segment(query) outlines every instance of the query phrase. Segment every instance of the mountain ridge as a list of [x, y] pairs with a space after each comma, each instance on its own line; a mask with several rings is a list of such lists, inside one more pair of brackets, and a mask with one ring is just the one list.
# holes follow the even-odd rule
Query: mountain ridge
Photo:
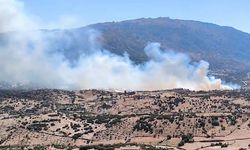
[[[250, 58], [246, 54], [249, 54], [250, 46], [247, 41], [250, 41], [250, 34], [236, 29], [232, 27], [225, 26], [221, 26], [214, 24], [208, 23], [204, 23], [199, 21], [185, 20], [165, 18], [155, 18], [157, 19], [145, 18], [141, 19], [132, 20], [117, 22], [100, 23], [96, 24], [87, 26], [87, 27], [96, 29], [102, 32], [105, 40], [104, 43], [104, 48], [111, 50], [117, 49], [115, 42], [116, 42], [122, 45], [121, 43], [117, 42], [117, 38], [123, 34], [127, 34], [127, 37], [132, 37], [131, 41], [135, 43], [133, 44], [123, 41], [125, 43], [124, 47], [128, 47], [129, 50], [133, 49], [142, 50], [147, 42], [157, 42], [161, 43], [163, 48], [170, 49], [177, 51], [189, 53], [191, 56], [195, 56], [194, 52], [198, 52], [202, 52], [210, 50], [214, 50], [214, 52], [222, 53], [224, 51], [230, 54], [228, 55], [239, 57], [244, 60], [250, 61]], [[145, 31], [148, 35], [143, 37], [146, 39], [143, 39], [139, 35]], [[149, 25], [151, 28], [150, 30], [144, 30], [145, 26]], [[197, 59], [204, 59], [207, 61], [211, 60], [205, 57], [201, 57]], [[110, 37], [111, 32], [118, 34]], [[236, 41], [238, 37], [242, 40], [242, 42]], [[224, 47], [217, 46], [222, 43]], [[136, 40], [136, 36], [139, 36], [139, 40]], [[144, 56], [141, 52], [138, 56]], [[139, 45], [139, 48], [135, 46], [135, 44]], [[213, 47], [208, 48], [209, 44]], [[123, 36], [120, 40], [124, 40]], [[209, 42], [205, 42], [206, 40], [210, 40]], [[129, 44], [133, 45], [130, 48]], [[244, 54], [240, 54], [241, 52], [246, 53]], [[180, 31], [182, 28], [186, 29]], [[192, 36], [190, 41], [190, 37], [187, 36]], [[140, 40], [144, 40], [142, 43]], [[122, 46], [120, 49], [124, 49]], [[190, 51], [194, 53], [190, 53], [188, 52]], [[213, 56], [217, 56], [214, 53]], [[142, 29], [137, 29], [140, 27]], [[167, 29], [167, 34], [165, 34]], [[129, 55], [131, 53], [128, 51]], [[152, 27], [154, 30], [152, 31]], [[236, 42], [232, 42], [235, 40]], [[210, 43], [215, 42], [217, 43]]]
[[[135, 63], [143, 63], [148, 60], [147, 56], [144, 51], [144, 47], [150, 42], [160, 42], [163, 50], [172, 50], [176, 52], [184, 53], [189, 55], [193, 61], [197, 61], [204, 60], [210, 63], [211, 74], [214, 74], [224, 80], [234, 82], [246, 77], [248, 72], [250, 72], [250, 34], [228, 26], [222, 26], [211, 23], [207, 23], [199, 21], [190, 20], [172, 19], [164, 17], [158, 18], [141, 18], [132, 20], [128, 20], [116, 22], [111, 22], [99, 23], [77, 28], [61, 30], [60, 29], [48, 30], [40, 30], [44, 33], [46, 41], [49, 43], [51, 51], [62, 52], [73, 64], [77, 62], [81, 54], [89, 51], [93, 48], [100, 48], [108, 50], [112, 53], [120, 55], [127, 53], [132, 61]], [[101, 33], [100, 46], [98, 42], [93, 44], [89, 38], [89, 29], [93, 29]], [[0, 42], [3, 46], [5, 39], [5, 34], [0, 34]]]

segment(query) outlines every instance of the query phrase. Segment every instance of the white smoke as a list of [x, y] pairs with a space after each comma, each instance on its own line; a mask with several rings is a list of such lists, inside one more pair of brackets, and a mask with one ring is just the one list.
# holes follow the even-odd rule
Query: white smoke
[[231, 89], [231, 86], [223, 85], [220, 79], [216, 79], [213, 77], [208, 77], [207, 74], [209, 64], [207, 62], [203, 61], [193, 64], [192, 63], [188, 56], [179, 53], [175, 53], [171, 51], [161, 51], [159, 43], [150, 43], [145, 47], [145, 51], [150, 60], [144, 64], [138, 65], [134, 65], [131, 61], [126, 55], [122, 57], [107, 52], [103, 52], [99, 51], [89, 56], [83, 56], [80, 60], [78, 66], [74, 69], [74, 73], [70, 73], [73, 75], [71, 83], [80, 87], [76, 88], [101, 88], [105, 89], [109, 88], [116, 89], [145, 90], [156, 90], [160, 89], [181, 88], [185, 88], [195, 90], [202, 90], [225, 89]]
[[24, 7], [22, 2], [15, 0], [0, 0], [0, 20], [1, 18], [0, 27], [0, 32], [4, 32], [18, 30], [27, 30], [34, 29], [34, 27], [37, 27], [36, 23], [30, 19], [30, 17], [26, 14], [24, 12]]
[[[187, 55], [166, 50], [160, 50], [160, 43], [149, 43], [144, 50], [150, 60], [142, 64], [136, 65], [130, 60], [128, 55], [120, 56], [113, 54], [106, 50], [101, 50], [95, 40], [99, 35], [92, 31], [88, 33], [92, 53], [82, 53], [79, 59], [73, 68], [61, 53], [51, 53], [51, 51], [47, 50], [50, 45], [42, 32], [38, 31], [28, 32], [30, 28], [34, 29], [38, 27], [30, 17], [24, 13], [22, 3], [15, 0], [0, 0], [0, 30], [4, 35], [8, 35], [8, 39], [0, 39], [0, 82], [6, 82], [12, 84], [20, 83], [43, 88], [83, 89], [109, 89], [132, 90], [156, 90], [176, 88], [185, 88], [193, 90], [233, 89], [233, 87], [222, 83], [221, 79], [217, 79], [207, 76], [209, 64], [204, 61], [196, 62], [192, 62]], [[17, 31], [6, 34], [2, 32]]]

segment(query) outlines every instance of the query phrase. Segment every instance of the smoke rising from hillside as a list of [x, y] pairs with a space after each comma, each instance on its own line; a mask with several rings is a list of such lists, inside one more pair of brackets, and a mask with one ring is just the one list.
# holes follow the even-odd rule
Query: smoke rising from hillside
[[[120, 56], [111, 53], [107, 50], [101, 49], [96, 39], [100, 38], [101, 34], [94, 30], [90, 30], [87, 34], [88, 42], [86, 45], [90, 45], [86, 51], [91, 51], [90, 53], [82, 52], [77, 62], [72, 66], [62, 53], [50, 51], [54, 49], [49, 42], [49, 38], [53, 38], [53, 36], [48, 38], [43, 32], [37, 31], [30, 32], [27, 30], [39, 28], [30, 17], [24, 13], [22, 3], [15, 0], [0, 0], [0, 31], [4, 34], [6, 38], [1, 38], [0, 43], [0, 82], [6, 82], [12, 84], [20, 83], [27, 85], [31, 85], [42, 88], [82, 89], [109, 89], [132, 90], [155, 90], [177, 88], [184, 88], [196, 90], [231, 89], [234, 87], [222, 83], [221, 79], [217, 79], [207, 76], [209, 64], [204, 61], [196, 62], [192, 62], [187, 55], [167, 50], [162, 50], [159, 43], [148, 43], [144, 50], [149, 60], [143, 64], [136, 65], [130, 60], [128, 55]], [[3, 32], [16, 31], [6, 34]]]

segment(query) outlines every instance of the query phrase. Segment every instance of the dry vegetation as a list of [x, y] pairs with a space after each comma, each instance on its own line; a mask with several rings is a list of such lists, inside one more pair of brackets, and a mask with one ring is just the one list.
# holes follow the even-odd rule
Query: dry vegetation
[[176, 90], [156, 91], [118, 92], [95, 90], [74, 91], [54, 90], [44, 90], [24, 91], [0, 90], [0, 142], [1, 148], [5, 149], [10, 148], [15, 149], [22, 148], [26, 149], [30, 148], [39, 149], [51, 148], [62, 149], [87, 149], [91, 148], [100, 149], [199, 149], [218, 148], [233, 149], [248, 148], [250, 141], [250, 123], [248, 119], [250, 114], [250, 92], [245, 90], [229, 91], [212, 91], [208, 92], [200, 91], [195, 92], [181, 89]]

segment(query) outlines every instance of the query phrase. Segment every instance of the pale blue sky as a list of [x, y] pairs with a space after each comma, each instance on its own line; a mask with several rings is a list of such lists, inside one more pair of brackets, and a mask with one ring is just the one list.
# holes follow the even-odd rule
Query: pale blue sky
[[55, 27], [66, 22], [70, 22], [77, 26], [82, 26], [94, 23], [112, 21], [116, 21], [139, 18], [146, 17], [144, 18], [151, 17], [155, 18], [158, 17], [168, 17], [178, 19], [195, 20], [214, 23], [220, 25], [231, 26], [243, 31], [250, 33], [250, 0], [21, 0], [24, 4], [25, 11], [29, 14], [37, 17], [46, 24], [54, 24], [51, 26]]

